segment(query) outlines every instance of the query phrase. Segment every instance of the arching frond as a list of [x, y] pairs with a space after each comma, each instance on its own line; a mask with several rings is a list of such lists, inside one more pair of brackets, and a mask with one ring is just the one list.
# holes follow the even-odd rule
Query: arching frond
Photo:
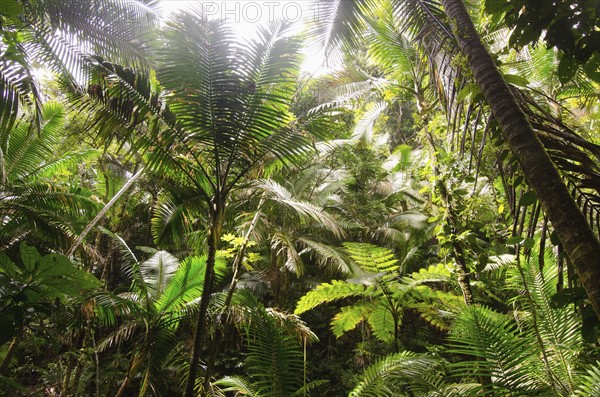
[[400, 353], [385, 356], [379, 359], [373, 364], [363, 371], [360, 382], [355, 387], [349, 394], [350, 397], [358, 397], [405, 396], [414, 395], [413, 392], [420, 389], [426, 392], [432, 390], [427, 387], [423, 387], [419, 383], [426, 383], [429, 374], [438, 370], [435, 365], [439, 362], [434, 358], [405, 351]]
[[140, 264], [139, 267], [140, 273], [147, 287], [148, 292], [155, 298], [159, 297], [164, 291], [170, 282], [179, 267], [179, 261], [176, 257], [165, 251], [158, 251], [151, 257]]
[[343, 251], [333, 246], [302, 237], [297, 240], [301, 245], [305, 247], [300, 253], [303, 254], [305, 253], [310, 255], [315, 260], [319, 266], [326, 268], [330, 267], [344, 275], [350, 275], [354, 273], [352, 263]]
[[337, 237], [342, 237], [344, 233], [337, 220], [321, 208], [314, 205], [306, 201], [299, 200], [291, 195], [293, 194], [280, 184], [272, 180], [264, 180], [256, 185], [269, 195], [267, 197], [274, 201], [276, 204], [280, 204], [292, 210], [302, 219], [308, 218], [319, 223], [325, 228], [333, 233]]
[[259, 395], [254, 386], [251, 380], [247, 378], [239, 376], [225, 376], [212, 384], [222, 387], [221, 392], [235, 392], [237, 395], [254, 397]]
[[600, 362], [596, 362], [595, 365], [587, 369], [586, 374], [582, 376], [579, 380], [577, 389], [575, 395], [579, 397], [595, 397], [600, 396]]
[[531, 334], [521, 334], [511, 318], [495, 312], [485, 307], [473, 306], [465, 308], [457, 317], [450, 338], [451, 352], [477, 358], [477, 361], [465, 361], [450, 365], [457, 376], [481, 376], [494, 378], [493, 385], [487, 385], [489, 391], [493, 389], [502, 392], [509, 392], [525, 395], [543, 391], [548, 387], [540, 382], [538, 376], [541, 370], [541, 363], [537, 361], [536, 352], [529, 347], [535, 344], [535, 340]]
[[[172, 276], [170, 281], [155, 303], [156, 309], [160, 312], [174, 312], [180, 309], [184, 306], [198, 299], [202, 294], [206, 262], [206, 257], [191, 256], [184, 259], [179, 267]], [[220, 257], [215, 263], [215, 272], [219, 280], [227, 273], [227, 267], [225, 261]]]
[[298, 303], [294, 313], [299, 314], [303, 313], [321, 304], [344, 298], [363, 295], [365, 291], [364, 285], [348, 283], [343, 281], [333, 280], [331, 284], [323, 283], [303, 296]]
[[348, 242], [343, 244], [345, 249], [349, 252], [353, 260], [364, 269], [370, 272], [392, 272], [398, 269], [397, 263], [398, 261], [394, 256], [393, 252], [388, 249], [365, 243], [350, 243]]
[[536, 321], [529, 326], [534, 327], [539, 337], [539, 349], [544, 351], [551, 373], [547, 374], [549, 383], [554, 383], [557, 389], [571, 392], [574, 388], [575, 369], [573, 365], [582, 347], [583, 342], [580, 331], [581, 323], [568, 307], [560, 308], [555, 307], [551, 300], [557, 289], [557, 267], [553, 260], [554, 256], [550, 254], [547, 258], [546, 266], [541, 272], [534, 254], [527, 263], [518, 264], [508, 270], [509, 277], [509, 286], [521, 292], [516, 299], [521, 307]]
[[[236, 296], [236, 302], [246, 314], [243, 326], [246, 333], [246, 341], [248, 348], [248, 352], [245, 362], [245, 368], [251, 379], [251, 386], [247, 387], [257, 391], [257, 395], [273, 397], [288, 395], [293, 395], [302, 385], [303, 361], [301, 346], [296, 337], [288, 333], [286, 327], [281, 327], [282, 316], [265, 308], [253, 295], [246, 291]], [[291, 327], [296, 334], [296, 327]]]

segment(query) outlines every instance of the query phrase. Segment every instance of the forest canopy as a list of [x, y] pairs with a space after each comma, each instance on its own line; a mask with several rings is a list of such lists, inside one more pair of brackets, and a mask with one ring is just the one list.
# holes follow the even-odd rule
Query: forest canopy
[[597, 1], [563, 1], [429, 0], [325, 0], [310, 2], [173, 2], [153, 0], [1, 0], [0, 11], [0, 396], [255, 396], [422, 396], [600, 396], [600, 151], [599, 6]]

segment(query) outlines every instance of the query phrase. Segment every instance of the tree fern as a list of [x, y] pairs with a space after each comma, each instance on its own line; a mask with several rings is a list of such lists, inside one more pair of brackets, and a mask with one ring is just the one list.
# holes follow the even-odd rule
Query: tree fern
[[370, 302], [360, 302], [354, 305], [343, 307], [334, 317], [331, 323], [331, 330], [336, 337], [340, 337], [346, 332], [350, 331], [356, 328], [356, 326], [371, 316], [374, 310], [376, 310]]
[[296, 314], [301, 314], [316, 307], [321, 304], [345, 298], [364, 295], [367, 287], [359, 284], [355, 284], [337, 280], [333, 280], [331, 284], [327, 283], [323, 283], [313, 290], [310, 291], [300, 299], [294, 312]]
[[367, 243], [347, 243], [349, 242], [343, 244], [345, 249], [347, 250], [354, 261], [367, 271], [372, 272], [392, 272], [398, 269], [397, 263], [398, 261], [390, 250], [382, 247], [378, 247]]
[[363, 243], [344, 243], [344, 247], [356, 263], [367, 273], [363, 276], [344, 281], [334, 280], [330, 283], [323, 283], [307, 293], [299, 300], [295, 313], [300, 314], [312, 309], [323, 303], [352, 298], [355, 302], [341, 308], [331, 321], [331, 329], [335, 336], [339, 337], [345, 333], [354, 329], [363, 321], [368, 323], [375, 337], [384, 342], [392, 343], [396, 346], [404, 310], [412, 309], [421, 313], [423, 318], [437, 328], [448, 329], [450, 313], [462, 307], [459, 297], [446, 292], [433, 290], [430, 286], [441, 283], [447, 283], [452, 279], [449, 270], [443, 265], [433, 266], [415, 273], [410, 277], [405, 277], [399, 280], [395, 274], [398, 268], [394, 254], [388, 249]]
[[397, 301], [380, 300], [378, 305], [373, 308], [365, 317], [372, 330], [375, 337], [381, 341], [394, 343], [398, 336], [399, 328], [403, 324], [401, 323], [403, 311], [399, 300]]
[[65, 111], [59, 104], [51, 102], [40, 109], [41, 117], [39, 131], [32, 127], [33, 122], [29, 116], [24, 116], [8, 131], [0, 134], [0, 214], [3, 218], [3, 226], [0, 231], [0, 244], [6, 244], [16, 237], [22, 238], [26, 236], [43, 241], [51, 241], [59, 246], [66, 245], [71, 237], [77, 232], [81, 218], [97, 208], [97, 204], [89, 198], [92, 193], [80, 187], [72, 186], [56, 177], [54, 172], [64, 170], [74, 170], [82, 161], [94, 158], [98, 152], [92, 150], [72, 151], [59, 154], [62, 142], [60, 135], [65, 124]]

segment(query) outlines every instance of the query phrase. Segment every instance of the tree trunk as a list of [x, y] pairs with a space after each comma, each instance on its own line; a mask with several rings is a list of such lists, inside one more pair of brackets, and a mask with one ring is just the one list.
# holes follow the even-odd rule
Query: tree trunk
[[221, 236], [222, 227], [224, 218], [224, 201], [214, 197], [210, 204], [210, 221], [207, 242], [208, 248], [204, 282], [198, 317], [194, 334], [192, 351], [190, 361], [184, 397], [192, 397], [196, 396], [194, 390], [196, 377], [199, 365], [201, 347], [206, 332], [208, 305], [213, 291], [215, 274], [214, 269], [217, 249]]
[[8, 372], [9, 366], [13, 356], [16, 350], [16, 348], [22, 336], [21, 329], [17, 335], [13, 337], [5, 355], [5, 356], [0, 365], [0, 375], [6, 375]]
[[[266, 200], [266, 194], [263, 193], [249, 227], [244, 236], [244, 240], [235, 257], [232, 264], [233, 272], [232, 278], [221, 314], [225, 320], [223, 322], [223, 327], [227, 327], [227, 319], [228, 313], [239, 278], [239, 273], [248, 245], [250, 237], [256, 226], [263, 206]], [[225, 333], [223, 328], [223, 332], [217, 332], [214, 340], [212, 346], [213, 351], [209, 358], [206, 368], [204, 384], [204, 389], [208, 388], [212, 375], [214, 372], [214, 364]]]
[[489, 53], [483, 45], [472, 21], [462, 0], [442, 0], [445, 11], [454, 26], [455, 35], [462, 53], [466, 56], [469, 67], [503, 133], [509, 147], [518, 160], [529, 185], [533, 190], [555, 230], [567, 254], [574, 266], [586, 291], [596, 315], [600, 318], [600, 244], [574, 200], [524, 113], [519, 106]]

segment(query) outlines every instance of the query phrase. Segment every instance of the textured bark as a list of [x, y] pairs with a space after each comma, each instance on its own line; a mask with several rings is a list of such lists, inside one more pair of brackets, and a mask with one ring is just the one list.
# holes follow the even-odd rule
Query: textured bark
[[512, 152], [517, 158], [529, 185], [536, 195], [576, 270], [591, 302], [596, 315], [600, 318], [600, 244], [585, 219], [524, 113], [519, 106], [486, 48], [484, 47], [462, 0], [441, 0], [447, 15], [451, 20], [460, 49], [466, 57], [470, 69], [503, 133], [504, 138]]
[[203, 341], [206, 333], [208, 305], [213, 291], [215, 274], [214, 269], [217, 249], [220, 241], [224, 215], [224, 204], [223, 200], [213, 199], [210, 204], [210, 224], [207, 238], [208, 248], [204, 281], [198, 316], [193, 339], [192, 353], [191, 355], [184, 397], [195, 397], [195, 382], [200, 360], [200, 353]]

